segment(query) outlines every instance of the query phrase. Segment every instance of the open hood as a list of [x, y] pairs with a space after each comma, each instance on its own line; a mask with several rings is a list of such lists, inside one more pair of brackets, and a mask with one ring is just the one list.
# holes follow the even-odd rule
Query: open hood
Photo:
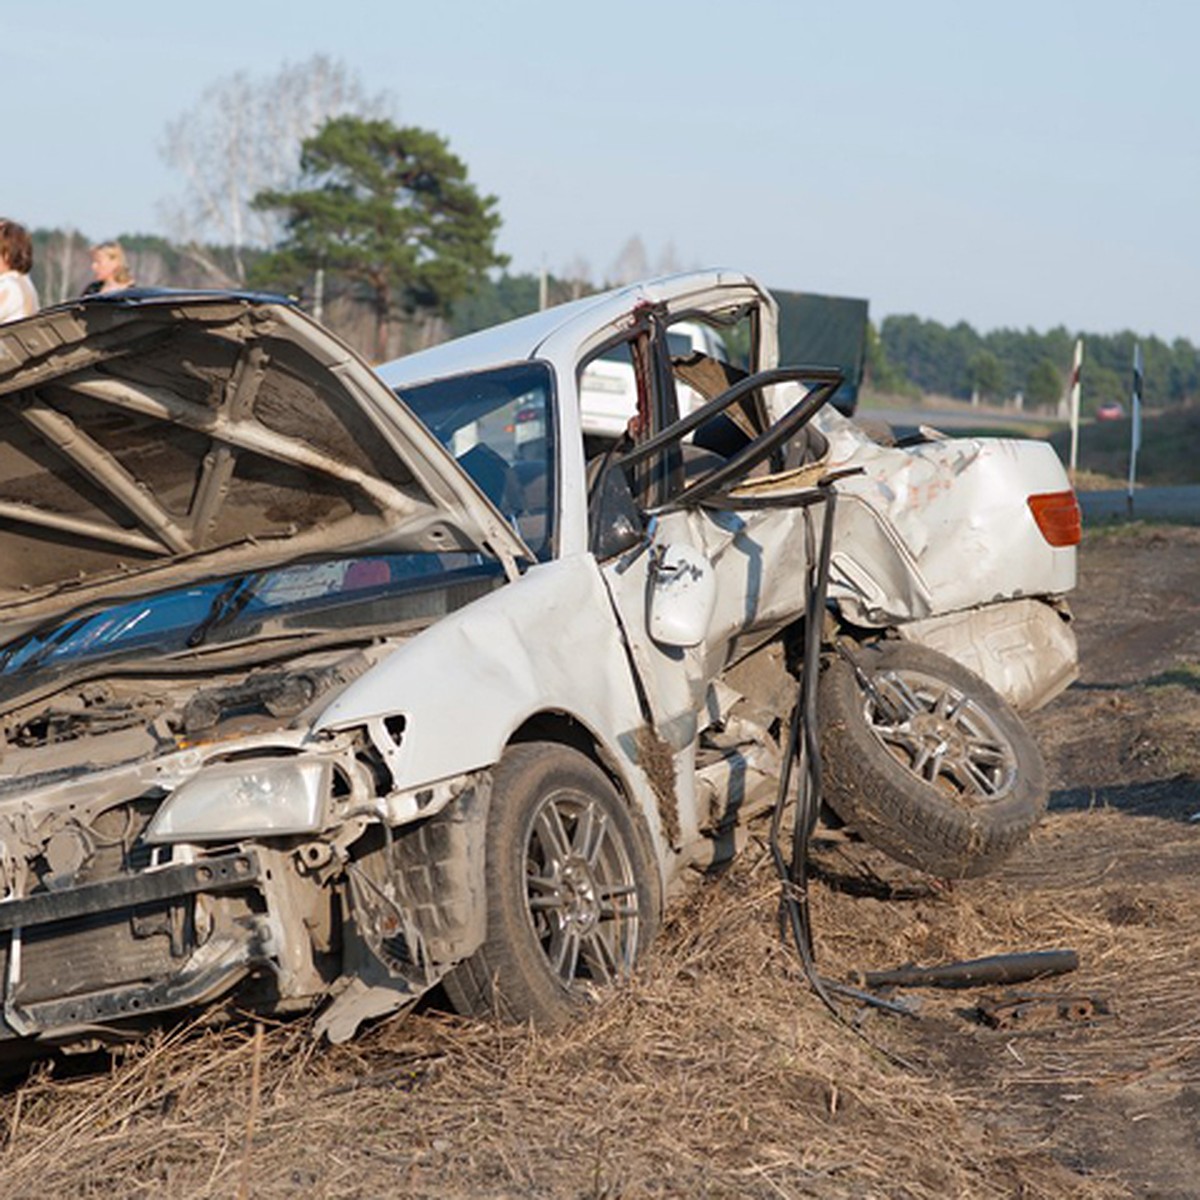
[[79, 302], [0, 328], [0, 640], [81, 605], [329, 554], [486, 548], [514, 574], [516, 560], [533, 556], [510, 526], [431, 433], [359, 357], [297, 309], [279, 300], [233, 294], [128, 294], [124, 300]]

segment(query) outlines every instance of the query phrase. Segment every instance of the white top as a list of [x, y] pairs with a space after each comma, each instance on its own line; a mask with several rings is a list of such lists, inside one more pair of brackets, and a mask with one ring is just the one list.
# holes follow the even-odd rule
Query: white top
[[17, 320], [34, 314], [39, 309], [39, 302], [36, 290], [28, 276], [13, 270], [0, 273], [0, 323]]

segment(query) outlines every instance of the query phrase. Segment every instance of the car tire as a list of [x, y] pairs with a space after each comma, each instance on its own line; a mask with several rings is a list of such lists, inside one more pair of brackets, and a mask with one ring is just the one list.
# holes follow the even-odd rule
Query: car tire
[[487, 832], [486, 888], [487, 932], [483, 945], [443, 980], [446, 996], [459, 1013], [555, 1028], [565, 1024], [608, 986], [626, 978], [656, 932], [661, 900], [659, 878], [642, 822], [619, 795], [611, 780], [593, 761], [573, 749], [550, 743], [529, 743], [512, 746], [494, 771]]
[[948, 656], [899, 639], [854, 648], [851, 662], [839, 653], [822, 672], [818, 693], [824, 801], [854, 832], [898, 860], [935, 875], [950, 878], [984, 875], [1026, 839], [1045, 811], [1048, 792], [1044, 765], [1039, 750], [1016, 712], [989, 684]]

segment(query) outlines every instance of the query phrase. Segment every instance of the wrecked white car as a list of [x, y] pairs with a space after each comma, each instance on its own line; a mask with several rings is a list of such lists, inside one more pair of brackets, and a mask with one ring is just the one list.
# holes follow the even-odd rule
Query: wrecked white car
[[[970, 439], [882, 447], [823, 406], [837, 374], [777, 368], [773, 301], [746, 276], [705, 271], [591, 297], [372, 370], [294, 307], [251, 297], [132, 293], [65, 306], [0, 330], [0, 1039], [73, 1047], [113, 1038], [159, 1014], [229, 998], [267, 1012], [323, 1006], [318, 1025], [332, 1039], [348, 1038], [363, 1019], [410, 1005], [438, 982], [460, 1010], [555, 1022], [631, 966], [654, 932], [666, 893], [689, 869], [728, 859], [751, 817], [773, 804], [807, 616], [820, 621], [826, 662], [820, 685], [827, 802], [854, 829], [907, 861], [949, 876], [983, 871], [1029, 833], [1046, 798], [1039, 756], [1015, 711], [1044, 703], [1073, 678], [1076, 651], [1062, 596], [1073, 587], [1079, 513], [1055, 455], [1044, 444]], [[636, 367], [639, 408], [623, 440], [594, 444], [580, 428], [579, 383], [590, 362], [620, 343]], [[672, 359], [666, 334], [679, 320], [705, 323], [745, 350], [740, 368], [697, 353]], [[804, 612], [829, 491], [838, 495], [824, 612]], [[677, 380], [709, 399], [680, 422]]]

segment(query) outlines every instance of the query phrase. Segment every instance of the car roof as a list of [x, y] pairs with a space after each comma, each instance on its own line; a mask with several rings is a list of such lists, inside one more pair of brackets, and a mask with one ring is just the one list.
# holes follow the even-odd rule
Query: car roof
[[376, 371], [388, 385], [394, 388], [538, 357], [543, 345], [577, 326], [580, 339], [628, 314], [638, 303], [666, 303], [683, 296], [721, 286], [754, 283], [742, 273], [715, 268], [650, 279], [572, 301], [495, 326], [383, 364]]

